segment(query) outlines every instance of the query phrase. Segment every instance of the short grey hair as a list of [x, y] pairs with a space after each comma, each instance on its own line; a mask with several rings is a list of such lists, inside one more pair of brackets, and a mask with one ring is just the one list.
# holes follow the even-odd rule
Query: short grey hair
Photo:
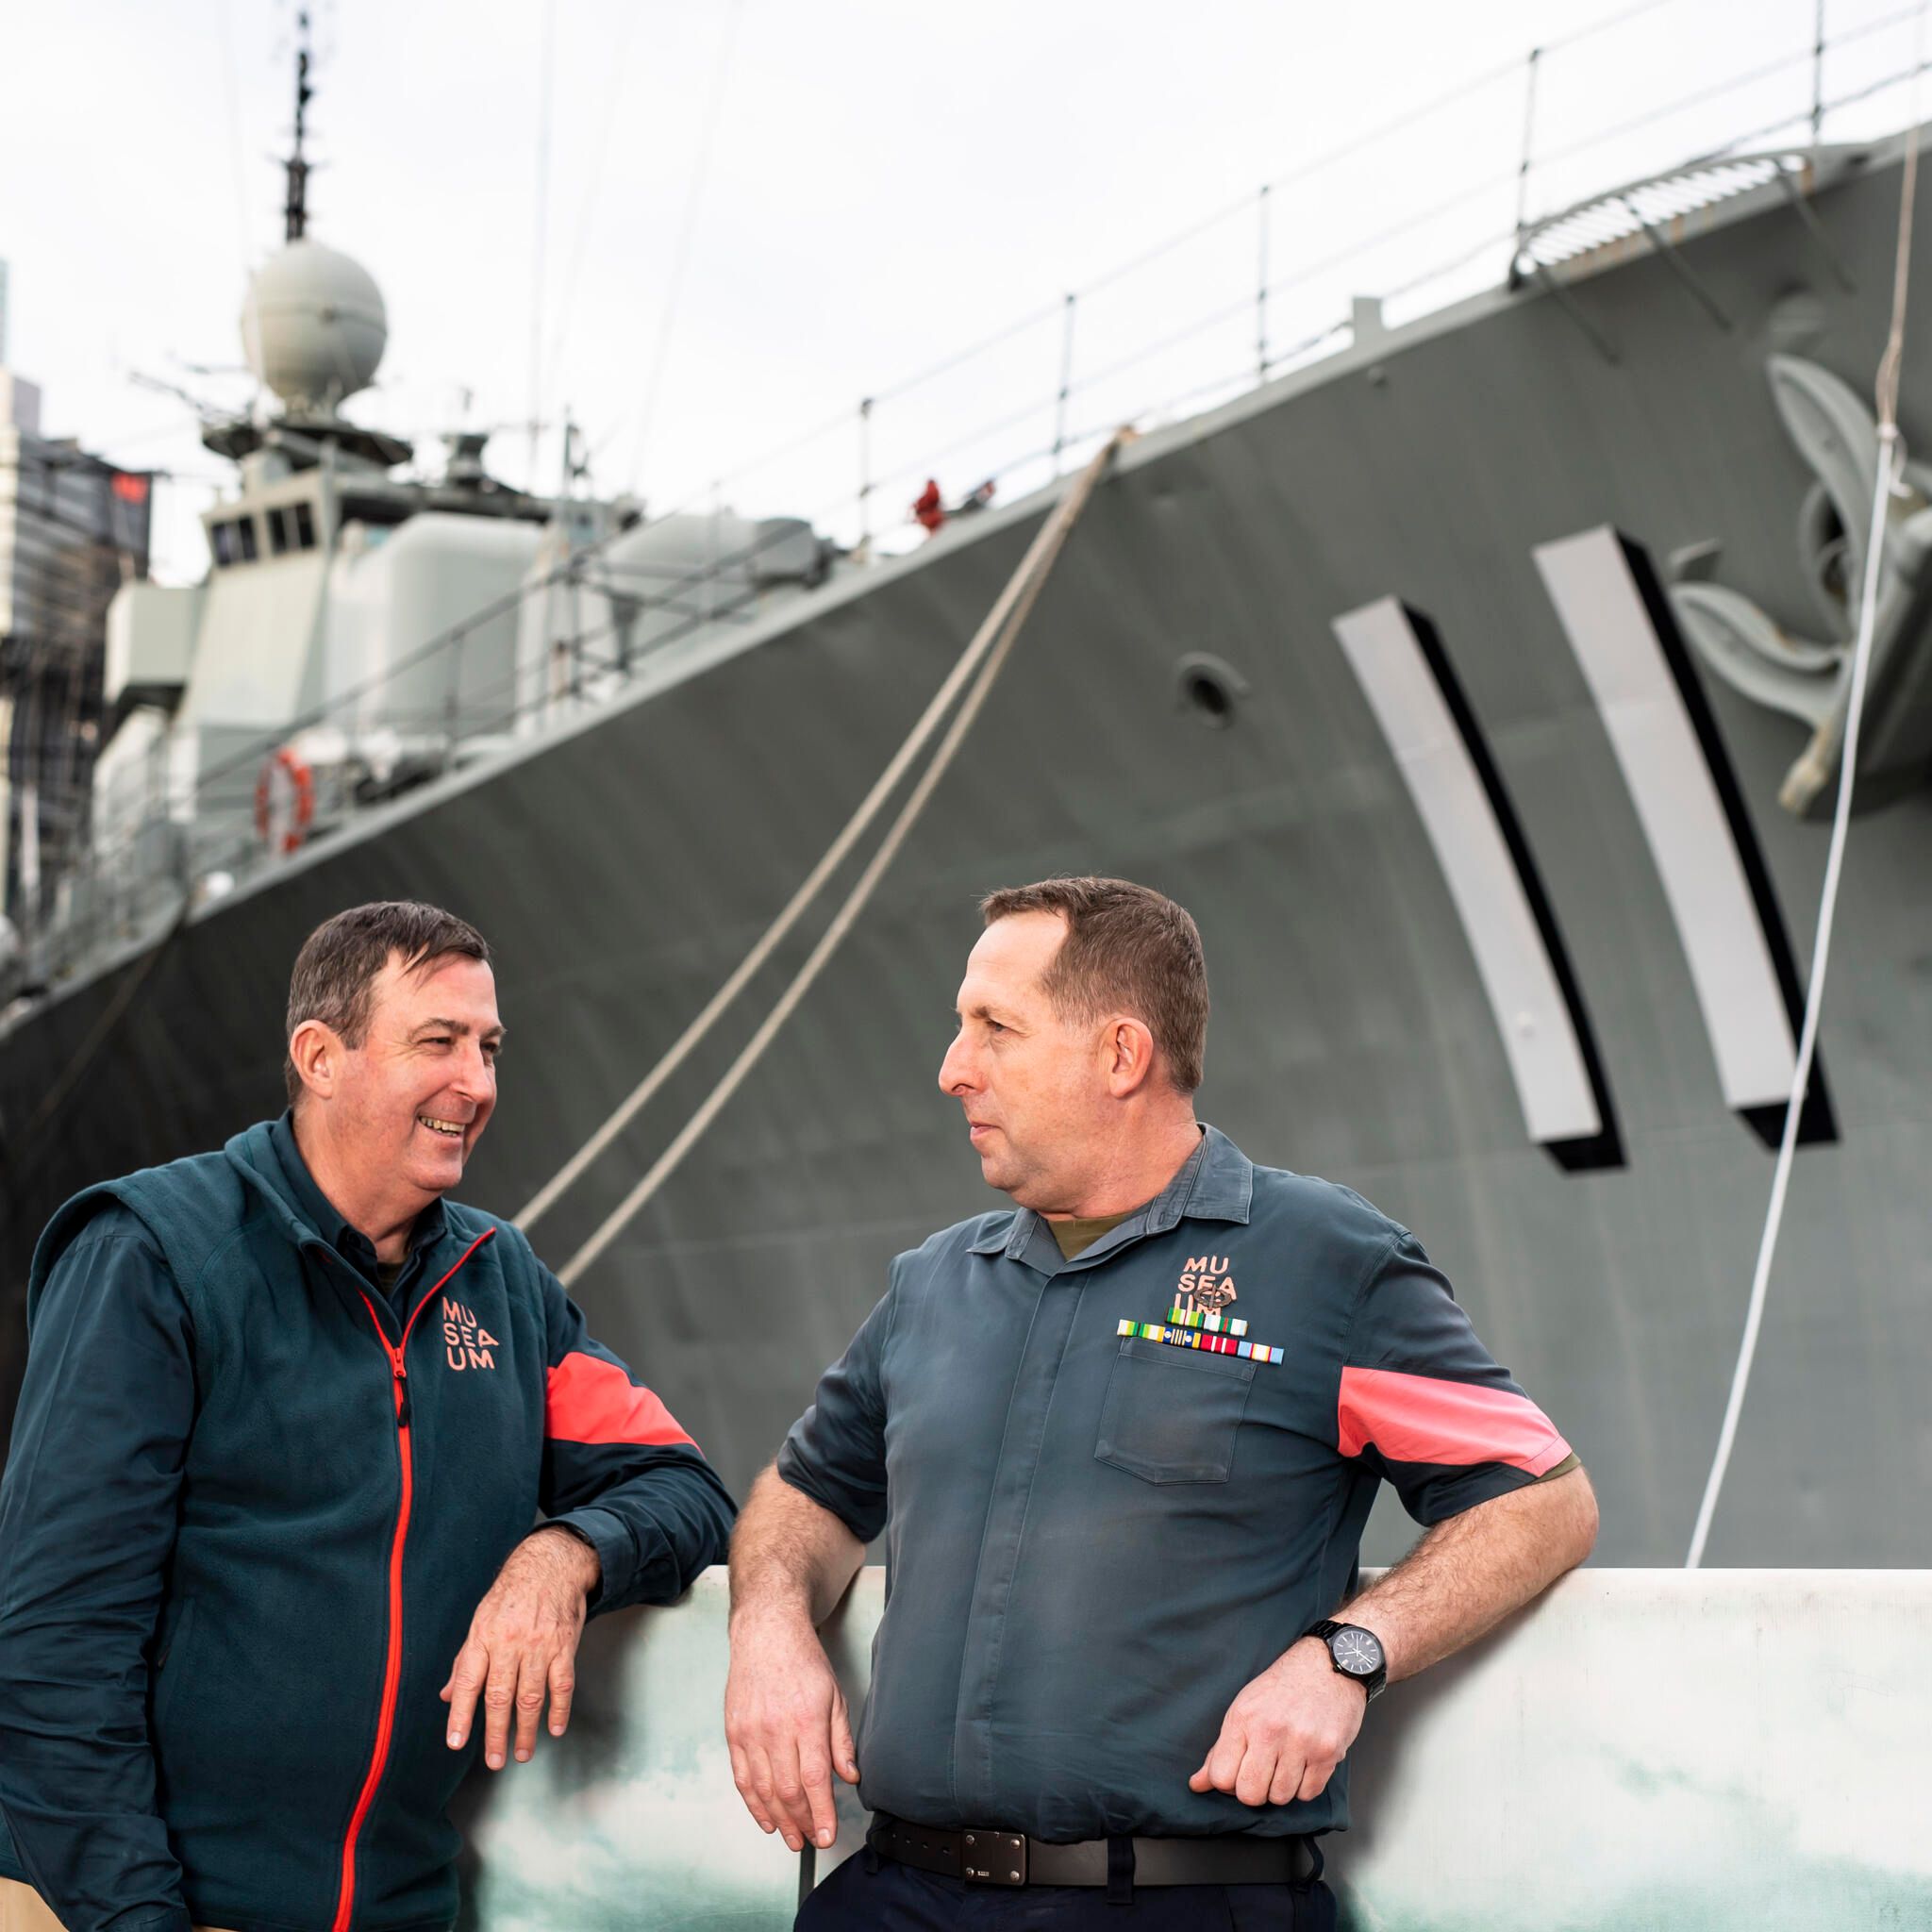
[[986, 924], [1027, 912], [1050, 912], [1065, 919], [1068, 932], [1041, 983], [1060, 1014], [1075, 1018], [1097, 1018], [1110, 1011], [1129, 1011], [1146, 1024], [1162, 1057], [1173, 1088], [1187, 1095], [1202, 1084], [1209, 1007], [1204, 950], [1196, 924], [1183, 907], [1150, 888], [1112, 877], [1062, 876], [989, 893], [979, 907]]
[[[374, 982], [393, 956], [409, 972], [448, 957], [463, 957], [488, 965], [491, 957], [486, 941], [472, 924], [452, 913], [418, 901], [389, 901], [365, 904], [336, 914], [308, 936], [291, 973], [284, 1042], [306, 1022], [316, 1021], [328, 1027], [352, 1048], [361, 1046], [371, 1017]], [[291, 1107], [304, 1089], [291, 1054], [285, 1053], [285, 1087]]]

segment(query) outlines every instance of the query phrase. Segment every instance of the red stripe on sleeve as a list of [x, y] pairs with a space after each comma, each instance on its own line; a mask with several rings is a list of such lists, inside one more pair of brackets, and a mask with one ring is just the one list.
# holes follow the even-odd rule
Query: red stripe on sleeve
[[594, 1444], [660, 1445], [693, 1443], [653, 1391], [635, 1385], [618, 1363], [574, 1351], [547, 1371], [545, 1433], [548, 1440]]
[[1340, 1453], [1352, 1457], [1372, 1444], [1390, 1461], [1464, 1466], [1491, 1461], [1507, 1463], [1540, 1476], [1573, 1453], [1542, 1411], [1525, 1396], [1496, 1389], [1393, 1371], [1343, 1368], [1338, 1407]]

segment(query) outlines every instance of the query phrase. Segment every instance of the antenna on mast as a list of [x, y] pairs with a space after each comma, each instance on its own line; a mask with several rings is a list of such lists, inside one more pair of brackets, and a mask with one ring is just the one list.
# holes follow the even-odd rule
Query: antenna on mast
[[309, 85], [310, 50], [309, 42], [310, 18], [306, 8], [297, 13], [298, 46], [297, 50], [293, 151], [284, 163], [287, 179], [285, 209], [285, 240], [291, 242], [303, 239], [306, 231], [306, 193], [309, 166], [304, 155], [306, 110], [314, 92]]

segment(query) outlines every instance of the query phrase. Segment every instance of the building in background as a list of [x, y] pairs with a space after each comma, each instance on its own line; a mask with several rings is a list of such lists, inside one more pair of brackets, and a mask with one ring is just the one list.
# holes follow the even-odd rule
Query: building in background
[[153, 477], [119, 468], [83, 451], [75, 441], [42, 435], [40, 391], [8, 366], [6, 272], [0, 263], [0, 853], [4, 853], [4, 913], [16, 941], [39, 927], [52, 904], [62, 875], [89, 841], [93, 758], [105, 727], [102, 697], [108, 605], [121, 585], [147, 574]]

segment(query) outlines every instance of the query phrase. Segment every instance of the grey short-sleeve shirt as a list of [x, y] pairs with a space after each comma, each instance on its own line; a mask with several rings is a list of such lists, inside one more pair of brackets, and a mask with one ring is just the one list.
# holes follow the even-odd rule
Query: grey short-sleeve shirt
[[[1237, 1691], [1355, 1588], [1359, 1538], [1380, 1478], [1393, 1481], [1411, 1514], [1427, 1524], [1537, 1479], [1566, 1460], [1569, 1445], [1485, 1349], [1415, 1238], [1351, 1191], [1316, 1178], [1255, 1166], [1213, 1128], [1161, 1196], [1069, 1262], [1031, 1210], [991, 1213], [944, 1230], [893, 1262], [889, 1288], [780, 1449], [778, 1474], [869, 1541], [885, 1534], [889, 1591], [857, 1746], [865, 1804], [931, 1826], [994, 1825], [1061, 1842], [1114, 1834], [1298, 1833], [1346, 1825], [1345, 1765], [1315, 1801], [1257, 1808], [1188, 1788]], [[1245, 1341], [1282, 1350], [1279, 1362], [1122, 1334], [1122, 1323], [1163, 1323], [1176, 1303], [1247, 1324]]]

